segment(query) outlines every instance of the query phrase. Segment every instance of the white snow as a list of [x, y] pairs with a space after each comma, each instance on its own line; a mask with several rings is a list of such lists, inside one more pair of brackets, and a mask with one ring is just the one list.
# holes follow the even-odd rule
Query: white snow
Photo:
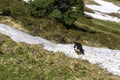
[[117, 6], [111, 2], [109, 2], [102, 0], [92, 0], [98, 4], [100, 5], [92, 5], [86, 4], [85, 6], [93, 10], [94, 13], [86, 12], [84, 13], [91, 16], [94, 18], [97, 18], [98, 19], [111, 21], [118, 22], [120, 22], [120, 18], [112, 16], [111, 16], [105, 13], [114, 13], [118, 14], [120, 9], [120, 7]]
[[[24, 0], [22, 1], [28, 2], [31, 0]], [[33, 1], [34, 0], [32, 0], [32, 1]]]
[[73, 58], [82, 58], [84, 60], [88, 60], [90, 63], [95, 64], [97, 63], [98, 64], [104, 69], [111, 73], [116, 74], [114, 75], [119, 75], [120, 77], [120, 50], [113, 50], [106, 48], [99, 48], [84, 46], [83, 47], [85, 51], [85, 55], [81, 56], [76, 54], [73, 47], [75, 45], [73, 44], [56, 44], [49, 41], [40, 37], [30, 35], [26, 33], [20, 31], [14, 28], [4, 24], [0, 24], [0, 33], [5, 34], [10, 37], [12, 37], [10, 38], [16, 42], [24, 42], [30, 44], [42, 44], [46, 50], [56, 52], [62, 52], [66, 55]]
[[31, 1], [29, 0], [22, 0], [26, 2]]
[[104, 13], [99, 13], [101, 12], [94, 11], [94, 13], [86, 12], [84, 13], [98, 19], [103, 20], [116, 22], [120, 22], [120, 19], [117, 17], [110, 16]]
[[115, 5], [111, 2], [109, 2], [102, 0], [92, 0], [95, 2], [99, 4], [100, 5], [86, 5], [86, 7], [91, 8], [93, 10], [94, 10], [106, 13], [116, 13], [119, 9], [120, 11], [120, 7], [119, 7]]

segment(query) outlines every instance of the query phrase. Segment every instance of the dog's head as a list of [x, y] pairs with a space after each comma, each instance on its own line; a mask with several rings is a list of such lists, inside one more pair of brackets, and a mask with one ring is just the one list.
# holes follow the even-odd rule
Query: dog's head
[[74, 44], [76, 44], [80, 42], [76, 42], [75, 40]]

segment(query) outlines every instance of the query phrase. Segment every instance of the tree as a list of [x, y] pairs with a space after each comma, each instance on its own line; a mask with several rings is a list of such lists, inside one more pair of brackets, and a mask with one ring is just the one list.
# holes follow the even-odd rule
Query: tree
[[28, 7], [32, 16], [36, 17], [40, 17], [40, 18], [44, 17], [52, 19], [56, 19], [55, 20], [67, 25], [71, 25], [75, 22], [78, 17], [79, 19], [79, 17], [84, 15], [84, 9], [83, 11], [84, 5], [84, 1], [82, 0], [30, 0], [29, 4], [28, 2], [29, 6]]

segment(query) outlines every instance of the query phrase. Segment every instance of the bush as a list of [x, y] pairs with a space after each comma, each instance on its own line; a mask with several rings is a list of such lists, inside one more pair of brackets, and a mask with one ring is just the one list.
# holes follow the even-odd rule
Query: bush
[[31, 15], [35, 17], [44, 17], [49, 14], [49, 13], [51, 9], [51, 5], [53, 4], [53, 0], [30, 0], [29, 3], [28, 7]]
[[64, 24], [70, 25], [74, 23], [74, 21], [78, 19], [79, 17], [84, 15], [83, 9], [84, 7], [84, 1], [82, 0], [30, 0], [29, 5], [28, 7], [31, 15], [35, 17], [40, 17], [40, 18], [44, 17], [52, 19], [56, 19], [55, 20], [60, 22]]

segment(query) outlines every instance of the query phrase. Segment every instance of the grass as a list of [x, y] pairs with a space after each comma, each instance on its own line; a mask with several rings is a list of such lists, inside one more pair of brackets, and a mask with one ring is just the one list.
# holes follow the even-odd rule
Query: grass
[[84, 0], [85, 4], [97, 5], [100, 5], [92, 0]]
[[119, 38], [120, 30], [120, 26], [119, 28], [120, 24], [119, 23], [111, 22], [107, 21], [99, 20], [92, 19], [91, 21], [87, 20], [89, 21], [85, 20], [85, 23], [84, 20], [82, 20], [83, 22], [80, 21], [76, 22], [77, 26], [86, 30], [89, 30], [85, 33], [87, 34], [84, 34], [84, 38], [87, 38], [83, 40], [87, 40], [85, 41], [90, 42], [90, 47], [91, 45], [92, 47], [91, 43], [92, 44], [94, 45], [92, 46], [96, 46], [96, 43], [98, 47], [102, 46], [114, 49], [120, 49], [120, 46], [117, 44], [120, 44], [120, 36]]
[[0, 80], [102, 80], [119, 80], [120, 78], [119, 76], [116, 76], [106, 72], [106, 71], [103, 70], [95, 64], [91, 64], [86, 61], [84, 61], [80, 59], [76, 59], [68, 57], [67, 57], [62, 53], [57, 53], [49, 52], [43, 49], [44, 48], [40, 45], [30, 45], [23, 43], [17, 43], [13, 42], [10, 38], [4, 35], [0, 34]]
[[120, 14], [117, 12], [115, 13], [106, 13], [111, 16], [120, 18]]
[[105, 0], [111, 2], [118, 6], [120, 6], [120, 1], [118, 0]]
[[[119, 35], [120, 33], [119, 24], [112, 22], [107, 21], [97, 20], [92, 19], [92, 20], [84, 18], [82, 18], [77, 21], [76, 21], [75, 25], [70, 26], [69, 29], [66, 29], [64, 25], [57, 23], [51, 20], [43, 19], [26, 18], [25, 22], [24, 27], [25, 28], [33, 35], [38, 36], [40, 36], [53, 42], [58, 43], [73, 43], [75, 41], [81, 42], [82, 44], [91, 46], [102, 47], [106, 47], [114, 49], [120, 49], [120, 46], [117, 44], [120, 44], [120, 39]], [[85, 43], [86, 42], [88, 43]]]
[[92, 13], [93, 13], [95, 12], [91, 9], [86, 7], [84, 7], [84, 11]]
[[[44, 50], [42, 45], [30, 45], [23, 43], [16, 43], [13, 41], [8, 37], [4, 35], [0, 34], [0, 80], [119, 80], [120, 78], [119, 76], [116, 76], [106, 72], [106, 71], [102, 69], [96, 64], [91, 64], [86, 61], [84, 61], [80, 59], [75, 59], [68, 57], [67, 57], [62, 53], [55, 53]], [[75, 25], [70, 26], [70, 28], [66, 29], [64, 25], [61, 24], [51, 20], [45, 19], [40, 19], [29, 17], [24, 17], [23, 19], [19, 20], [14, 20], [13, 18], [6, 16], [0, 16], [0, 23], [7, 24], [19, 29], [23, 31], [36, 36], [40, 36], [49, 40], [56, 43], [72, 43], [75, 41], [81, 42], [82, 44], [91, 46], [102, 47], [106, 47], [114, 49], [120, 49], [120, 36], [119, 38], [120, 31], [119, 24], [113, 22], [98, 20], [93, 19], [81, 18], [80, 19], [76, 21]], [[91, 4], [93, 4], [94, 3], [90, 0], [85, 0], [87, 1]], [[90, 11], [92, 10], [86, 9]]]
[[[120, 24], [113, 22], [106, 21], [93, 19], [81, 18], [75, 22], [75, 25], [69, 26], [69, 29], [66, 29], [65, 26], [59, 23], [57, 23], [54, 21], [46, 19], [40, 19], [28, 17], [23, 17], [25, 18], [20, 21], [17, 23], [21, 23], [21, 27], [20, 30], [23, 29], [22, 31], [23, 31], [35, 36], [39, 36], [49, 40], [55, 43], [73, 43], [75, 41], [81, 42], [82, 44], [90, 46], [101, 47], [107, 47], [113, 49], [120, 49], [120, 46], [117, 44], [120, 44], [120, 36], [119, 38], [120, 31], [120, 27], [119, 29]], [[16, 24], [14, 19], [12, 20], [11, 18], [11, 22], [14, 22]], [[5, 23], [9, 25], [11, 23]], [[0, 23], [4, 23], [6, 22], [2, 22]], [[18, 27], [17, 27], [18, 29], [20, 28]], [[13, 24], [12, 26], [14, 26]]]
[[16, 28], [22, 30], [20, 31], [29, 32], [22, 26], [21, 22], [10, 17], [6, 16], [0, 16], [0, 23], [10, 25], [8, 26], [12, 26]]
[[118, 23], [112, 22], [100, 20], [98, 20], [98, 21], [108, 28], [112, 30], [116, 30], [117, 32], [117, 29], [120, 33], [120, 26], [119, 28], [120, 24]]

